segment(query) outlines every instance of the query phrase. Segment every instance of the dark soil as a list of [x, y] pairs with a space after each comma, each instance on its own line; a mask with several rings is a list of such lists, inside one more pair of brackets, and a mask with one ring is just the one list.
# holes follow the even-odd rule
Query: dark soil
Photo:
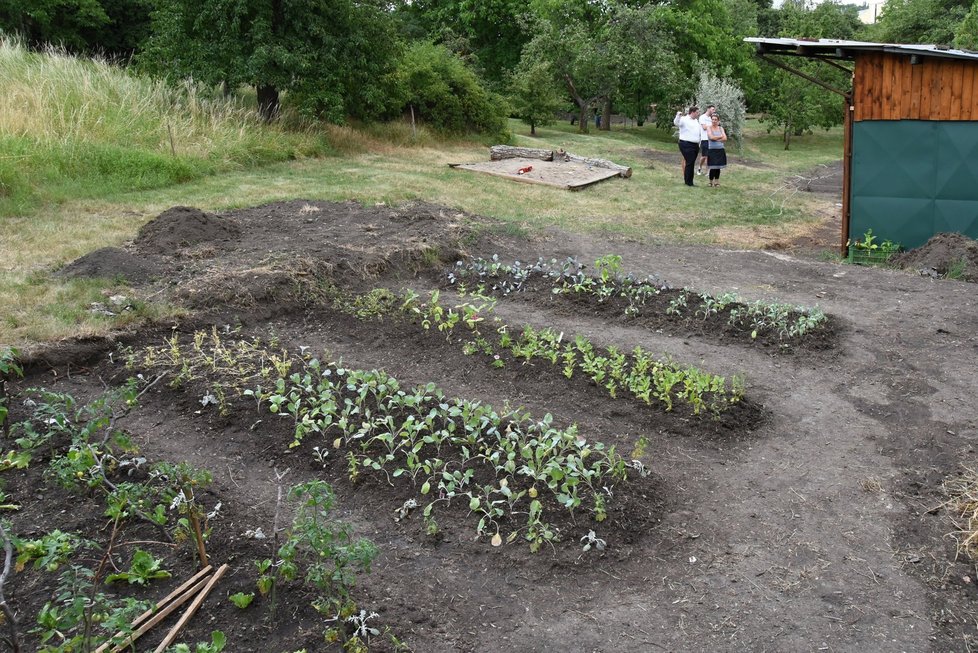
[[56, 274], [63, 278], [96, 277], [113, 279], [120, 278], [134, 284], [143, 284], [161, 275], [164, 270], [155, 264], [135, 254], [120, 248], [106, 247], [95, 251], [80, 258], [60, 269]]
[[[488, 220], [425, 204], [393, 208], [297, 201], [235, 211], [219, 218], [241, 229], [236, 235], [183, 236], [171, 251], [150, 237], [126, 250], [165, 271], [165, 279], [138, 284], [136, 292], [190, 305], [193, 317], [173, 327], [185, 340], [196, 327], [261, 338], [362, 368], [383, 368], [407, 385], [435, 381], [447, 394], [552, 414], [559, 425], [577, 424], [586, 437], [616, 445], [628, 457], [642, 438], [651, 477], [616, 487], [608, 522], [596, 524], [581, 516], [556, 546], [531, 555], [522, 541], [496, 548], [478, 538], [464, 508], [446, 513], [439, 538], [426, 536], [419, 515], [392, 521], [409, 488], [374, 477], [352, 483], [336, 458], [322, 466], [309, 456], [312, 440], [292, 450], [289, 424], [240, 401], [226, 417], [200, 403], [203, 387], [156, 385], [120, 423], [150, 460], [187, 461], [215, 475], [205, 504], [223, 503], [222, 514], [211, 522], [210, 556], [232, 568], [185, 630], [184, 641], [204, 641], [215, 628], [225, 631], [232, 651], [330, 650], [321, 643], [322, 621], [309, 606], [310, 593], [295, 584], [282, 593], [276, 619], [262, 598], [241, 612], [224, 597], [255, 588], [254, 559], [270, 555], [271, 543], [244, 537], [249, 529], [273, 530], [278, 484], [275, 471], [289, 471], [282, 484], [324, 477], [337, 492], [337, 515], [378, 545], [381, 556], [355, 589], [355, 600], [416, 651], [795, 651], [822, 650], [965, 651], [978, 645], [975, 564], [955, 555], [950, 519], [941, 508], [943, 479], [975, 464], [978, 421], [973, 399], [978, 391], [978, 301], [972, 286], [891, 270], [799, 259], [783, 253], [645, 244], [556, 233], [529, 243], [498, 235]], [[511, 259], [622, 256], [624, 271], [663, 278], [675, 287], [804, 305], [820, 304], [836, 325], [823, 350], [799, 348], [789, 357], [679, 324], [659, 329], [558, 300], [501, 298], [496, 312], [506, 323], [548, 326], [626, 350], [636, 346], [727, 376], [746, 374], [749, 403], [721, 422], [648, 408], [539, 365], [510, 364], [498, 370], [410, 322], [388, 318], [364, 322], [336, 313], [326, 300], [331, 287], [413, 287], [422, 292], [437, 285], [432, 271], [466, 253], [487, 256], [496, 252]], [[24, 471], [5, 472], [7, 495], [23, 509], [9, 515], [18, 533], [76, 529], [104, 543], [108, 536], [98, 499], [55, 489], [42, 476], [43, 460]], [[129, 375], [108, 340], [30, 351], [28, 375], [13, 391], [41, 386], [91, 399]], [[8, 596], [28, 624], [51, 593], [54, 576], [29, 569], [15, 575]], [[138, 593], [156, 598], [194, 572], [189, 548], [157, 547], [175, 577]], [[161, 345], [172, 325], [158, 325], [124, 337], [130, 345]], [[591, 528], [608, 541], [608, 550], [583, 552], [576, 541]], [[141, 525], [123, 534], [125, 540], [157, 539]], [[15, 420], [26, 410], [14, 401]]]
[[890, 259], [889, 263], [901, 268], [920, 272], [922, 274], [933, 276], [946, 276], [952, 271], [961, 281], [978, 282], [978, 241], [958, 233], [938, 233], [919, 248], [895, 255]]
[[174, 253], [177, 249], [190, 247], [204, 243], [224, 244], [234, 241], [241, 235], [241, 229], [233, 220], [201, 211], [190, 207], [174, 207], [164, 212], [140, 229], [134, 243], [141, 251], [164, 254]]

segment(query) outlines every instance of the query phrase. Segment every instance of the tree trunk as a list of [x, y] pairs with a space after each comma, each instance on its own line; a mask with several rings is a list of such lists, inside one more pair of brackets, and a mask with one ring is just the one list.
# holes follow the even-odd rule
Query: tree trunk
[[603, 131], [610, 131], [611, 127], [612, 101], [610, 97], [606, 97], [604, 103], [602, 118], [600, 129]]
[[535, 124], [536, 123], [532, 122], [530, 124], [531, 131], [530, 132], [530, 136], [536, 136], [535, 128]]
[[263, 120], [267, 123], [271, 122], [278, 117], [280, 105], [278, 88], [272, 85], [263, 84], [257, 86], [258, 111]]
[[544, 149], [517, 147], [505, 145], [495, 145], [490, 148], [490, 159], [494, 161], [513, 158], [528, 158], [549, 161], [553, 161], [553, 150]]

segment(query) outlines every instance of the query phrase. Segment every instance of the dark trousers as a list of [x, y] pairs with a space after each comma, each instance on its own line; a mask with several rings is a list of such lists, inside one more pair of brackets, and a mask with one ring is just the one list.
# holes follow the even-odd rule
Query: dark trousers
[[694, 172], [695, 163], [700, 151], [700, 144], [695, 142], [679, 141], [679, 148], [684, 160], [684, 165], [683, 169], [684, 175], [684, 181], [687, 186], [693, 186]]
[[718, 180], [720, 176], [720, 169], [710, 169], [709, 172], [709, 178], [711, 181]]

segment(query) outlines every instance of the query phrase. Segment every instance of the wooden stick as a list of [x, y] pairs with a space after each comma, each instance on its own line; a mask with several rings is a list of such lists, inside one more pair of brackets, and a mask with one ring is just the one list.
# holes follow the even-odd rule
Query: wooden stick
[[[199, 581], [211, 571], [212, 567], [207, 566], [177, 588], [156, 603], [155, 607], [148, 610], [139, 616], [132, 622], [131, 626], [134, 631], [147, 619], [165, 606], [172, 600], [176, 598], [183, 593], [190, 587]], [[110, 642], [106, 642], [96, 649], [95, 653], [103, 653], [110, 646]], [[114, 637], [120, 637], [126, 634], [123, 632], [119, 632]]]
[[158, 602], [155, 607], [148, 610], [138, 617], [132, 623], [132, 627], [136, 628], [140, 626], [142, 622], [149, 618], [172, 600], [184, 593], [187, 589], [195, 584], [205, 576], [213, 569], [209, 564]]
[[[157, 624], [168, 616], [201, 590], [208, 581], [205, 579], [201, 579], [185, 593], [166, 606], [132, 633], [126, 637], [125, 641], [117, 645], [111, 649], [111, 653], [120, 653], [130, 648], [133, 643]], [[103, 653], [111, 644], [111, 640], [96, 649], [96, 653]]]
[[188, 510], [189, 519], [193, 528], [198, 552], [199, 564], [205, 567], [209, 565], [209, 560], [207, 555], [200, 523], [199, 517], [194, 509], [194, 505], [192, 492], [189, 494], [185, 487], [182, 491]]
[[178, 621], [160, 643], [154, 651], [154, 653], [163, 653], [170, 645], [177, 636], [179, 632], [192, 617], [203, 601], [219, 580], [228, 569], [228, 564], [223, 564], [210, 579], [207, 584], [200, 592]]

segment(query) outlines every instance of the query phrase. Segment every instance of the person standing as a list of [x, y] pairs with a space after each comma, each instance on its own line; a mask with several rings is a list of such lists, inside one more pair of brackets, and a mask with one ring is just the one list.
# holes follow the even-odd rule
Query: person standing
[[719, 184], [720, 171], [727, 165], [727, 160], [724, 143], [726, 142], [727, 136], [723, 127], [720, 122], [719, 116], [714, 113], [711, 119], [711, 125], [707, 128], [708, 146], [707, 166], [709, 171], [709, 186], [718, 188]]
[[701, 128], [698, 121], [699, 113], [699, 108], [693, 105], [685, 116], [681, 111], [677, 111], [673, 124], [679, 128], [679, 148], [684, 160], [683, 169], [684, 183], [692, 188], [697, 155], [700, 150], [700, 136]]
[[709, 143], [709, 139], [706, 132], [712, 123], [712, 118], [716, 113], [715, 105], [708, 105], [699, 119], [699, 123], [701, 127], [700, 142], [700, 149], [701, 157], [698, 166], [697, 173], [703, 175], [703, 166], [707, 163]]

